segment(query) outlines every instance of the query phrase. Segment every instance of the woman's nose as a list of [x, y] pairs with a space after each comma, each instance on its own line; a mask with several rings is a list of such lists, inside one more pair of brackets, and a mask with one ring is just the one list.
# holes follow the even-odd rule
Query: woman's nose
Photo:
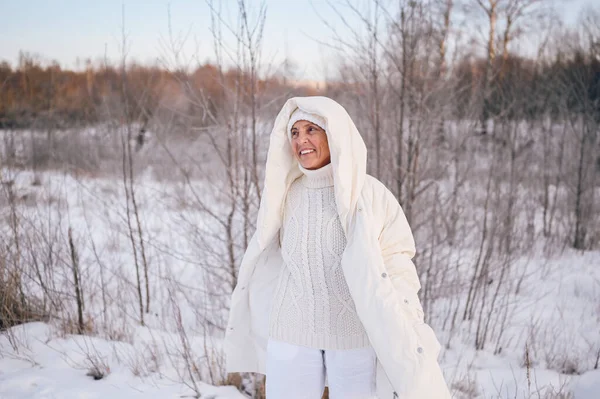
[[308, 136], [307, 134], [299, 133], [298, 137], [298, 141], [299, 143], [303, 143], [307, 142]]

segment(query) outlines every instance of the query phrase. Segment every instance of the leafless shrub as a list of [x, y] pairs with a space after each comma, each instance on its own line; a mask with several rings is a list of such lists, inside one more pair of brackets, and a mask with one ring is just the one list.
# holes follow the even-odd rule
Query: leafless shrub
[[140, 377], [146, 377], [152, 374], [161, 372], [161, 367], [163, 360], [163, 356], [157, 342], [153, 340], [151, 343], [144, 343], [144, 344], [140, 351], [132, 352], [126, 361], [133, 375]]
[[88, 361], [90, 365], [89, 371], [85, 374], [91, 377], [95, 380], [100, 380], [104, 378], [110, 374], [110, 367], [103, 363], [101, 359], [93, 358], [89, 358]]
[[564, 392], [562, 389], [558, 391], [552, 390], [546, 390], [543, 396], [537, 396], [543, 399], [574, 399], [574, 395], [570, 392]]
[[573, 393], [568, 390], [568, 379], [563, 379], [559, 385], [555, 386], [552, 384], [543, 387], [539, 387], [537, 383], [535, 385], [535, 389], [532, 393], [531, 388], [529, 389], [530, 394], [528, 399], [574, 399]]
[[4, 220], [9, 230], [0, 232], [0, 237], [2, 244], [0, 248], [0, 331], [12, 326], [30, 321], [43, 319], [45, 314], [35, 301], [25, 294], [23, 281], [26, 273], [25, 264], [23, 260], [24, 245], [23, 240], [23, 225], [19, 195], [14, 183], [17, 176], [6, 176], [0, 162], [0, 194], [6, 204], [6, 214], [0, 215]]
[[35, 358], [35, 354], [31, 347], [31, 343], [25, 333], [25, 330], [19, 326], [16, 327], [8, 328], [0, 332], [0, 340], [4, 341], [5, 338], [8, 342], [8, 345], [0, 345], [0, 359], [5, 358], [20, 360], [28, 363], [33, 367], [39, 365]]
[[197, 358], [192, 350], [191, 344], [181, 316], [181, 309], [174, 299], [176, 297], [172, 292], [170, 296], [172, 309], [176, 326], [176, 330], [179, 341], [179, 344], [176, 349], [177, 358], [171, 360], [179, 373], [180, 369], [178, 359], [183, 360], [183, 372], [179, 375], [183, 382], [198, 395], [200, 395], [199, 384], [202, 378], [201, 368], [197, 362]]
[[[52, 349], [58, 352], [70, 363], [77, 369], [87, 370], [86, 375], [91, 377], [95, 380], [99, 380], [108, 376], [111, 372], [109, 360], [109, 356], [105, 354], [98, 348], [94, 338], [83, 336], [78, 336], [77, 339], [70, 341], [76, 345], [78, 350], [72, 351], [64, 349], [66, 348], [55, 347], [49, 344]], [[73, 359], [74, 356], [82, 356], [82, 359]]]
[[55, 321], [57, 327], [57, 331], [61, 337], [66, 337], [70, 335], [76, 334], [83, 335], [93, 335], [96, 331], [92, 318], [86, 315], [82, 318], [81, 323], [78, 316], [74, 317], [68, 313], [64, 317]]
[[27, 303], [23, 303], [20, 297], [18, 284], [21, 278], [19, 271], [8, 272], [4, 258], [0, 258], [0, 331], [33, 319], [32, 314], [28, 309]]
[[462, 399], [472, 399], [477, 398], [479, 394], [479, 390], [477, 386], [477, 381], [469, 373], [465, 373], [460, 379], [456, 380], [451, 383], [451, 387], [454, 393], [458, 393], [458, 397]]

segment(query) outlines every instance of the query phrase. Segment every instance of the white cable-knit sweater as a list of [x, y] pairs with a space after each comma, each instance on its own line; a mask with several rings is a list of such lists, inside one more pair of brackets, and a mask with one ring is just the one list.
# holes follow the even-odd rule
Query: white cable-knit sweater
[[339, 350], [359, 348], [369, 346], [367, 335], [356, 313], [355, 307], [340, 265], [341, 257], [346, 245], [346, 241], [336, 209], [333, 181], [332, 165], [329, 164], [317, 170], [307, 170], [300, 167], [304, 175], [293, 183], [286, 199], [284, 221], [281, 233], [281, 250], [284, 262], [284, 267], [279, 277], [270, 317], [270, 338], [294, 344], [319, 349]]

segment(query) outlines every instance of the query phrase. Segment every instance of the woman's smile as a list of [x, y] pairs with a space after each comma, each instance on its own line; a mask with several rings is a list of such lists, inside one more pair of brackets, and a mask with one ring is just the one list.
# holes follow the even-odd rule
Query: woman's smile
[[305, 150], [300, 150], [300, 156], [305, 156], [310, 155], [316, 152], [314, 149], [303, 149]]

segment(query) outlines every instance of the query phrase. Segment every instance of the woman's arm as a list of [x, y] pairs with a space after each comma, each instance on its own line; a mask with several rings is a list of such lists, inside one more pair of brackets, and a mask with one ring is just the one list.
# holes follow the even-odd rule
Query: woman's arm
[[385, 200], [385, 205], [384, 222], [379, 237], [382, 255], [387, 272], [395, 288], [401, 296], [405, 304], [410, 304], [415, 311], [414, 314], [420, 321], [423, 321], [423, 311], [417, 294], [421, 287], [415, 265], [412, 260], [415, 254], [415, 244], [411, 229], [404, 213], [399, 203], [390, 191], [386, 189]]

